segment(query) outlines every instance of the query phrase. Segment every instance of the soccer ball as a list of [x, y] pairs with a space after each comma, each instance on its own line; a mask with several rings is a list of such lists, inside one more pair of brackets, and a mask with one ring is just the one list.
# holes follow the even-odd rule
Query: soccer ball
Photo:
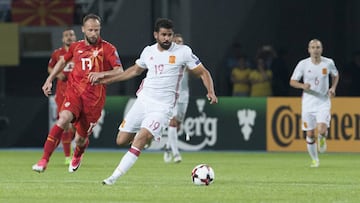
[[196, 185], [204, 185], [208, 186], [209, 185], [214, 181], [215, 176], [214, 171], [209, 165], [205, 164], [202, 164], [195, 166], [194, 169], [193, 168], [191, 176], [192, 176], [192, 182]]

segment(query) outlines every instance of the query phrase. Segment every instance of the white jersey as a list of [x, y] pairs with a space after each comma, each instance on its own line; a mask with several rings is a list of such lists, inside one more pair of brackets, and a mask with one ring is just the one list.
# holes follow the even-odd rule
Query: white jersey
[[302, 77], [304, 83], [310, 83], [310, 91], [303, 91], [302, 102], [302, 107], [303, 111], [316, 111], [324, 109], [330, 109], [331, 105], [330, 100], [328, 93], [329, 87], [329, 75], [337, 76], [338, 72], [333, 60], [325, 57], [321, 57], [321, 62], [318, 64], [313, 64], [310, 57], [300, 61], [297, 65], [291, 77], [291, 80], [295, 80], [299, 81]]
[[141, 84], [137, 93], [137, 97], [144, 97], [153, 101], [161, 105], [166, 105], [170, 107], [174, 106], [179, 95], [180, 83], [183, 77], [185, 66], [191, 70], [195, 68], [201, 64], [200, 60], [194, 55], [189, 47], [185, 45], [179, 45], [173, 42], [169, 49], [161, 51], [157, 48], [158, 44], [157, 43], [150, 46], [145, 47], [141, 54], [139, 59], [135, 60], [137, 65], [148, 70], [147, 74]]

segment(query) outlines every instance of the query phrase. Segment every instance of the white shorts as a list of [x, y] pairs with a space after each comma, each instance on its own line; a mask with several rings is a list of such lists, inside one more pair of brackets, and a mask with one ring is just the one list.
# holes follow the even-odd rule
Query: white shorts
[[330, 125], [330, 119], [331, 121], [330, 109], [324, 109], [326, 110], [321, 110], [314, 112], [302, 112], [302, 129], [305, 131], [309, 131], [315, 129], [317, 124], [320, 123], [325, 123], [329, 129]]
[[174, 109], [173, 108], [173, 113], [172, 117], [176, 119], [177, 121], [182, 122], [184, 121], [186, 112], [187, 111], [188, 103], [177, 103]]
[[141, 128], [146, 128], [153, 136], [155, 141], [160, 141], [162, 134], [163, 129], [167, 127], [169, 123], [172, 113], [172, 108], [169, 108], [169, 106], [161, 105], [142, 98], [140, 99], [138, 98], [133, 105], [129, 111], [126, 115], [122, 123], [120, 124], [119, 129], [121, 131], [133, 133], [139, 132]]

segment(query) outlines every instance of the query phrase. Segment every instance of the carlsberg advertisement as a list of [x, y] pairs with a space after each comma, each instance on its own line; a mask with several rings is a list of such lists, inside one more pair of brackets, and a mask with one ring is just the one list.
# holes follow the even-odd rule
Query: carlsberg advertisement
[[[205, 97], [191, 97], [185, 118], [178, 133], [178, 139], [179, 149], [183, 151], [214, 150], [266, 150], [266, 128], [265, 124], [266, 118], [265, 112], [266, 104], [266, 99], [252, 98], [236, 98], [238, 99], [223, 97], [219, 98], [219, 103], [215, 105], [210, 105]], [[90, 138], [90, 147], [103, 148], [111, 147], [118, 148], [115, 141], [119, 125], [127, 112], [135, 100], [135, 98], [130, 97], [108, 96], [106, 104], [101, 117], [98, 122], [93, 134]], [[163, 149], [167, 139], [167, 129], [164, 129], [162, 138], [159, 142], [153, 141], [149, 149], [156, 150]]]

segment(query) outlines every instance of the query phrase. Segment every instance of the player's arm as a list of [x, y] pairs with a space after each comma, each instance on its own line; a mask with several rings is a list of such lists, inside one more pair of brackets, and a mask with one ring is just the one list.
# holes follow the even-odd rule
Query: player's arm
[[[59, 56], [59, 52], [56, 50], [51, 54], [50, 62], [49, 60], [48, 67], [48, 73], [51, 74], [52, 70], [53, 72], [54, 67], [58, 61], [59, 59], [60, 58], [64, 56]], [[67, 77], [63, 74], [62, 70], [56, 77], [57, 77], [57, 79], [61, 80], [65, 80], [66, 78]]]
[[49, 96], [51, 93], [52, 86], [52, 82], [56, 77], [63, 69], [65, 66], [66, 62], [63, 57], [60, 57], [60, 58], [56, 64], [53, 69], [50, 73], [42, 87], [43, 93], [44, 91], [45, 96]]
[[296, 80], [291, 79], [289, 83], [291, 87], [297, 88], [298, 89], [309, 90], [310, 88], [310, 84], [306, 83], [302, 83]]
[[207, 90], [207, 97], [211, 104], [212, 104], [218, 103], [218, 100], [215, 94], [213, 82], [213, 80], [209, 71], [201, 64], [195, 68], [189, 71], [196, 76], [201, 78], [205, 87]]
[[[61, 71], [60, 73], [56, 75], [56, 78], [60, 80], [66, 80], [66, 78], [65, 74]], [[48, 67], [48, 71], [49, 75], [53, 70], [53, 67], [49, 66]]]
[[104, 77], [108, 77], [112, 75], [117, 75], [123, 73], [121, 72], [125, 72], [124, 71], [122, 66], [115, 66], [112, 70], [106, 71], [104, 73]]
[[303, 72], [304, 67], [302, 61], [300, 61], [295, 68], [295, 69], [290, 79], [289, 84], [292, 87], [297, 89], [310, 90], [310, 86], [311, 87], [309, 83], [303, 83], [298, 81], [302, 78], [304, 79], [303, 76], [304, 75]]
[[48, 66], [48, 74], [50, 74], [52, 72], [53, 68], [53, 67]]
[[332, 97], [336, 95], [336, 90], [339, 80], [339, 74], [335, 75], [331, 75], [332, 81], [331, 86], [328, 93], [330, 97]]
[[91, 72], [88, 77], [91, 83], [96, 84], [94, 83], [103, 84], [109, 84], [120, 81], [124, 81], [135, 77], [141, 74], [145, 69], [136, 64], [135, 64], [122, 72], [118, 71], [119, 72], [99, 72], [101, 73]]
[[90, 72], [88, 76], [89, 81], [93, 84], [100, 83], [99, 81], [102, 80], [109, 78], [111, 78], [115, 76], [124, 72], [123, 67], [121, 66], [115, 66], [112, 70], [100, 72]]
[[134, 64], [134, 65], [130, 67], [123, 72], [119, 74], [117, 74], [113, 76], [105, 78], [101, 80], [100, 81], [101, 84], [110, 84], [115, 82], [128, 80], [137, 76], [141, 75], [144, 71], [145, 69], [136, 64]]

